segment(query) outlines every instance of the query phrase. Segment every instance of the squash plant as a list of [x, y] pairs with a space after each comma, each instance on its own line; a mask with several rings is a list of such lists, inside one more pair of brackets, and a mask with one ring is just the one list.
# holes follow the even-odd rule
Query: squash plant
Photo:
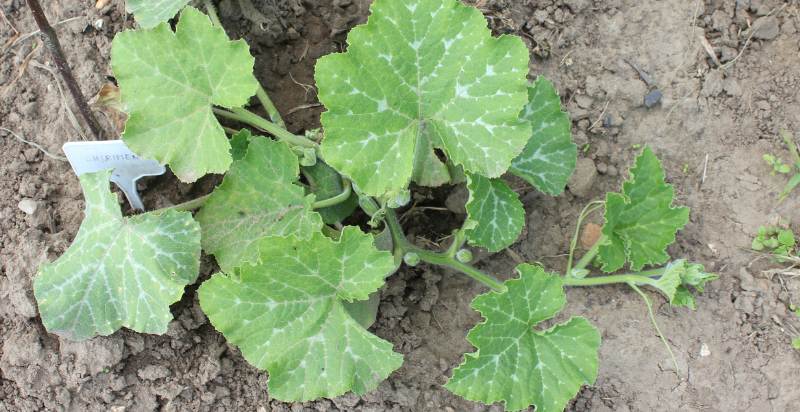
[[[129, 118], [122, 139], [139, 155], [167, 164], [181, 181], [192, 182], [209, 173], [226, 173], [223, 181], [210, 195], [167, 209], [125, 217], [108, 187], [109, 170], [80, 177], [86, 200], [85, 218], [73, 243], [58, 260], [42, 266], [33, 285], [42, 320], [47, 330], [77, 341], [110, 334], [122, 327], [145, 333], [164, 333], [171, 318], [169, 307], [197, 277], [201, 249], [214, 256], [221, 270], [198, 287], [200, 305], [215, 328], [253, 365], [269, 372], [269, 395], [283, 401], [301, 401], [371, 391], [404, 362], [390, 343], [370, 333], [378, 290], [402, 262], [444, 266], [484, 284], [491, 290], [475, 298], [471, 306], [485, 318], [466, 335], [475, 348], [453, 372], [445, 388], [467, 399], [519, 410], [535, 404], [537, 411], [561, 411], [582, 385], [596, 381], [600, 335], [586, 318], [574, 317], [545, 329], [540, 325], [558, 314], [566, 303], [564, 287], [616, 284], [648, 286], [662, 292], [672, 305], [694, 307], [693, 294], [714, 278], [699, 265], [671, 259], [665, 250], [688, 220], [688, 208], [673, 206], [673, 187], [665, 182], [660, 162], [649, 148], [643, 149], [621, 190], [586, 206], [576, 226], [591, 212], [605, 208], [602, 236], [588, 252], [574, 263], [575, 236], [564, 272], [555, 274], [536, 264], [521, 264], [514, 278], [501, 282], [470, 264], [470, 246], [499, 252], [514, 243], [525, 225], [523, 205], [501, 175], [517, 175], [545, 194], [560, 195], [575, 166], [577, 150], [570, 137], [570, 121], [552, 84], [543, 78], [528, 82], [528, 50], [517, 36], [492, 37], [482, 13], [455, 0], [375, 0], [368, 22], [350, 31], [347, 51], [322, 57], [316, 66], [316, 82], [325, 111], [321, 119], [323, 131], [302, 136], [287, 132], [272, 102], [252, 74], [254, 61], [244, 41], [229, 41], [208, 1], [207, 15], [190, 6], [183, 7], [174, 30], [164, 21], [188, 2], [179, 0], [165, 4], [131, 0], [128, 4], [143, 28], [119, 33], [113, 41], [112, 64]], [[469, 191], [468, 217], [445, 251], [426, 250], [408, 241], [396, 212], [408, 202], [413, 182], [417, 187], [465, 184]], [[358, 207], [371, 216], [370, 227], [341, 225]], [[228, 138], [219, 118], [250, 126]], [[246, 108], [254, 95], [269, 115], [265, 118]], [[593, 264], [607, 274], [628, 266], [633, 273], [589, 275]]]

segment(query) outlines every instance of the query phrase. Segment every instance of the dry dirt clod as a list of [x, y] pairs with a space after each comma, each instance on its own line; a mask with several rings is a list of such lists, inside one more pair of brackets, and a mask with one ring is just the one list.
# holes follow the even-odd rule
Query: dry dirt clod
[[595, 244], [602, 234], [602, 227], [595, 223], [590, 222], [585, 225], [582, 232], [580, 239], [581, 245], [584, 249], [589, 249]]
[[577, 162], [575, 171], [567, 184], [570, 192], [580, 197], [586, 197], [590, 195], [597, 175], [597, 170], [593, 161], [588, 158], [580, 158]]
[[764, 40], [771, 40], [777, 37], [780, 32], [779, 22], [776, 16], [772, 15], [758, 18], [753, 24], [755, 32], [753, 34], [753, 38]]

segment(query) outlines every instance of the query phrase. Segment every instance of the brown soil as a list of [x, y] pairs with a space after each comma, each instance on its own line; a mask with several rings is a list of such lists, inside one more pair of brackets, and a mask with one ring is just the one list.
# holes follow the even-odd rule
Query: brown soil
[[[561, 270], [576, 216], [585, 202], [619, 186], [639, 144], [652, 146], [661, 157], [681, 203], [692, 207], [691, 221], [671, 249], [672, 255], [703, 263], [721, 276], [699, 300], [697, 311], [672, 309], [655, 295], [657, 317], [678, 359], [678, 374], [650, 324], [643, 304], [634, 292], [620, 286], [570, 290], [567, 313], [588, 316], [602, 332], [601, 365], [596, 385], [584, 388], [568, 409], [578, 411], [787, 411], [800, 409], [800, 390], [796, 381], [800, 355], [789, 343], [800, 324], [787, 305], [800, 303], [800, 279], [783, 276], [765, 277], [748, 246], [758, 227], [779, 216], [800, 230], [800, 190], [780, 204], [776, 199], [786, 177], [771, 176], [760, 155], [771, 152], [789, 159], [777, 132], [787, 128], [800, 138], [800, 7], [796, 1], [764, 0], [722, 1], [542, 0], [538, 1], [476, 0], [497, 32], [518, 33], [528, 44], [532, 54], [531, 76], [543, 74], [555, 82], [573, 119], [575, 140], [583, 147], [580, 177], [565, 194], [554, 199], [526, 188], [519, 189], [528, 213], [528, 229], [513, 249], [520, 257]], [[370, 394], [292, 405], [268, 399], [265, 374], [254, 369], [212, 328], [199, 308], [193, 286], [173, 309], [175, 319], [164, 337], [123, 332], [77, 344], [46, 333], [38, 317], [30, 283], [40, 263], [58, 257], [68, 246], [80, 224], [83, 201], [78, 181], [64, 161], [54, 160], [0, 130], [0, 263], [0, 411], [68, 410], [109, 411], [190, 410], [368, 410], [439, 411], [500, 410], [461, 400], [440, 387], [464, 353], [472, 349], [463, 336], [480, 318], [467, 305], [484, 288], [457, 274], [424, 267], [403, 270], [388, 280], [374, 331], [405, 355], [405, 365]], [[257, 59], [257, 72], [294, 131], [318, 127], [319, 114], [313, 82], [313, 64], [318, 57], [343, 48], [346, 30], [366, 18], [368, 0], [252, 1], [263, 16], [239, 11], [238, 1], [222, 0], [219, 9], [231, 36], [247, 38]], [[59, 155], [62, 143], [80, 138], [54, 79], [41, 65], [51, 65], [38, 37], [30, 37], [0, 55], [0, 125]], [[83, 90], [91, 96], [107, 81], [110, 43], [115, 33], [130, 26], [119, 0], [97, 11], [92, 0], [44, 2], [51, 22], [75, 18], [57, 27], [62, 43]], [[209, 182], [181, 186], [167, 175], [144, 185], [145, 199], [150, 207], [187, 198], [207, 189]], [[36, 27], [22, 0], [0, 0], [2, 11], [20, 34], [30, 33]], [[508, 253], [482, 257], [482, 267], [507, 279], [516, 261]], [[645, 71], [665, 97], [655, 107], [647, 108], [642, 101], [650, 89], [629, 62]], [[701, 38], [706, 38], [727, 68], [719, 68], [706, 52]], [[22, 199], [34, 199], [38, 211], [28, 216], [17, 207]], [[15, 32], [0, 18], [0, 46]], [[103, 118], [110, 135], [115, 133], [111, 122]]]

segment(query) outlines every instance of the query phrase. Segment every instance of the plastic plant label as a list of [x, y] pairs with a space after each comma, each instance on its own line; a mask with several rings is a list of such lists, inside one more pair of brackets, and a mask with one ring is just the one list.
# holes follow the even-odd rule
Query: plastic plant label
[[104, 141], [68, 142], [63, 145], [63, 150], [77, 176], [106, 169], [113, 169], [110, 180], [116, 184], [124, 193], [132, 208], [138, 210], [144, 210], [144, 206], [136, 188], [136, 183], [139, 178], [146, 176], [155, 176], [165, 173], [165, 167], [154, 160], [144, 159], [132, 152], [122, 140]]

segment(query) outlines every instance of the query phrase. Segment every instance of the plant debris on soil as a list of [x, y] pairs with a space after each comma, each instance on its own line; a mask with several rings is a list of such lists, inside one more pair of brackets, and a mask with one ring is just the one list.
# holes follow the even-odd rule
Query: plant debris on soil
[[[800, 224], [800, 199], [796, 193], [779, 203], [777, 199], [784, 182], [761, 159], [766, 152], [789, 158], [779, 133], [783, 128], [800, 137], [800, 6], [796, 1], [766, 0], [723, 1], [541, 0], [470, 0], [483, 11], [493, 31], [522, 36], [532, 54], [531, 78], [542, 73], [555, 82], [573, 121], [573, 137], [581, 149], [578, 167], [565, 193], [555, 199], [532, 190], [520, 193], [528, 215], [528, 228], [509, 254], [480, 255], [482, 268], [506, 280], [519, 258], [561, 267], [574, 229], [573, 223], [584, 203], [620, 186], [624, 170], [645, 143], [658, 152], [681, 204], [691, 207], [691, 220], [671, 252], [701, 263], [720, 276], [698, 300], [698, 310], [673, 309], [654, 294], [658, 321], [677, 358], [678, 372], [650, 324], [644, 306], [632, 290], [621, 287], [572, 289], [564, 316], [581, 313], [602, 331], [601, 365], [596, 385], [584, 388], [568, 408], [573, 411], [787, 411], [800, 409], [800, 353], [790, 345], [800, 321], [788, 308], [800, 302], [800, 278], [761, 275], [770, 263], [748, 250], [758, 228], [778, 216], [797, 230]], [[39, 320], [30, 284], [40, 264], [61, 255], [75, 236], [82, 217], [83, 199], [78, 181], [67, 163], [44, 153], [60, 155], [62, 143], [86, 136], [39, 37], [31, 14], [22, 0], [0, 0], [0, 242], [0, 411], [73, 410], [97, 411], [210, 410], [482, 411], [499, 409], [462, 400], [441, 387], [464, 353], [472, 350], [464, 335], [481, 318], [468, 304], [483, 288], [460, 275], [426, 267], [406, 268], [390, 278], [382, 292], [378, 319], [372, 329], [405, 356], [405, 364], [373, 392], [293, 405], [271, 400], [266, 389], [267, 376], [253, 368], [212, 327], [199, 308], [194, 286], [172, 308], [175, 319], [163, 337], [125, 331], [83, 342], [72, 342], [47, 333]], [[218, 2], [221, 19], [231, 38], [246, 38], [256, 59], [256, 75], [265, 86], [294, 133], [318, 127], [320, 112], [312, 73], [318, 57], [344, 49], [347, 30], [366, 20], [369, 0], [271, 1], [222, 0]], [[53, 0], [44, 5], [83, 93], [93, 97], [110, 84], [109, 53], [113, 34], [133, 26], [121, 0], [110, 0], [97, 10], [94, 0]], [[168, 175], [140, 182], [145, 205], [152, 209], [207, 194], [217, 177], [209, 177], [189, 186]], [[458, 191], [438, 195], [450, 211], [419, 209], [405, 217], [420, 222], [464, 219]], [[118, 115], [96, 106], [95, 112], [109, 136], [120, 134]], [[438, 226], [415, 234], [437, 242]], [[201, 281], [211, 275], [211, 259], [204, 258]]]

